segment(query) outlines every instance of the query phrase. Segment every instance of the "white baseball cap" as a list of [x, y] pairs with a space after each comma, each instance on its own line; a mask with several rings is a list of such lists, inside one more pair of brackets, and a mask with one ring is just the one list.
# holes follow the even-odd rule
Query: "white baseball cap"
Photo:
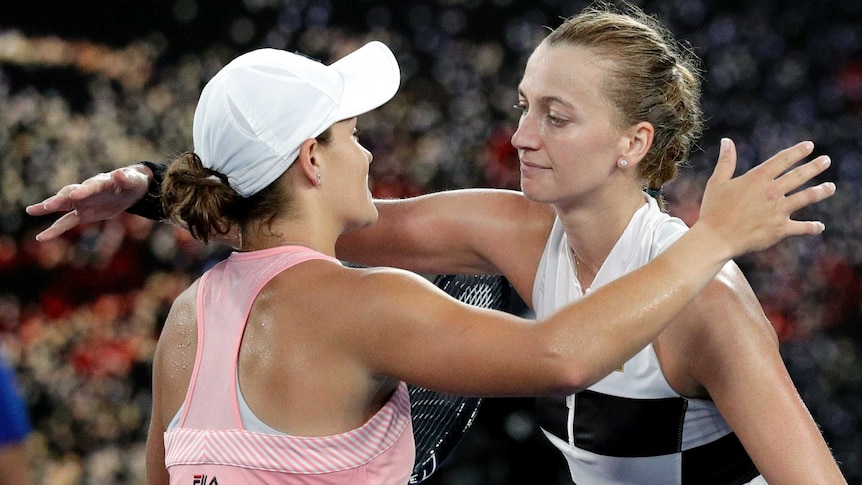
[[400, 84], [400, 71], [394, 55], [386, 45], [377, 41], [373, 41], [328, 66], [302, 55], [276, 49], [258, 49], [239, 56], [219, 71], [204, 87], [194, 115], [193, 128], [194, 149], [204, 166], [226, 176], [231, 187], [244, 197], [251, 196], [269, 185], [285, 172], [297, 157], [302, 143], [319, 135], [336, 122], [355, 117], [381, 106], [394, 96]]

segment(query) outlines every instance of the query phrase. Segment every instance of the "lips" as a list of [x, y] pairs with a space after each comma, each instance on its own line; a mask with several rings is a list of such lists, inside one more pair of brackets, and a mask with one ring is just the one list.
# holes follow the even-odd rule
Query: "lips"
[[522, 159], [520, 162], [520, 170], [523, 175], [528, 175], [538, 173], [545, 170], [548, 170], [548, 167], [536, 164]]

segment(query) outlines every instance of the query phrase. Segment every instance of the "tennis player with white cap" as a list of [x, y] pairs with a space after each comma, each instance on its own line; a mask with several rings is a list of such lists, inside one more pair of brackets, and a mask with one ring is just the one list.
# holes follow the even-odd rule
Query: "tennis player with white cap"
[[[406, 382], [448, 393], [484, 396], [572, 394], [606, 376], [657, 336], [731, 258], [793, 235], [788, 214], [798, 207], [832, 195], [833, 187], [804, 188], [807, 195], [775, 201], [775, 191], [792, 192], [823, 170], [822, 164], [806, 163], [781, 176], [795, 161], [777, 157], [762, 164], [756, 173], [734, 178], [735, 157], [722, 155], [705, 192], [699, 221], [664, 253], [642, 267], [538, 322], [458, 303], [419, 275], [389, 268], [348, 268], [335, 259], [335, 242], [341, 234], [374, 223], [378, 215], [367, 186], [371, 154], [357, 141], [357, 117], [393, 98], [399, 84], [398, 64], [386, 45], [374, 41], [328, 67], [298, 54], [269, 49], [250, 52], [229, 63], [205, 86], [194, 117], [194, 152], [184, 153], [168, 167], [161, 192], [166, 215], [204, 242], [239, 228], [238, 250], [208, 271], [176, 299], [167, 318], [154, 356], [152, 417], [147, 446], [148, 483], [196, 483], [407, 484], [415, 454]], [[729, 210], [721, 201], [736, 200]]]

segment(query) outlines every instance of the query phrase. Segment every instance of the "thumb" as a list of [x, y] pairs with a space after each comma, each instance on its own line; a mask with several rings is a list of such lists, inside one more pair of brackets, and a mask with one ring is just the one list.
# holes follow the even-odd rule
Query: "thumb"
[[710, 179], [720, 183], [728, 181], [732, 178], [736, 168], [737, 160], [737, 155], [735, 145], [730, 138], [722, 138], [720, 144], [720, 150], [717, 164]]

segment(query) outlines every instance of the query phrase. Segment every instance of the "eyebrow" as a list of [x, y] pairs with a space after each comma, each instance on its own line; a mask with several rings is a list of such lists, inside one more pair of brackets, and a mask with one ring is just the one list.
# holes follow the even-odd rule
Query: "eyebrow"
[[[538, 99], [542, 104], [547, 105], [555, 102], [560, 104], [570, 109], [575, 109], [574, 105], [568, 102], [557, 96], [543, 96]], [[523, 90], [519, 88], [518, 91], [520, 97], [525, 97]]]

